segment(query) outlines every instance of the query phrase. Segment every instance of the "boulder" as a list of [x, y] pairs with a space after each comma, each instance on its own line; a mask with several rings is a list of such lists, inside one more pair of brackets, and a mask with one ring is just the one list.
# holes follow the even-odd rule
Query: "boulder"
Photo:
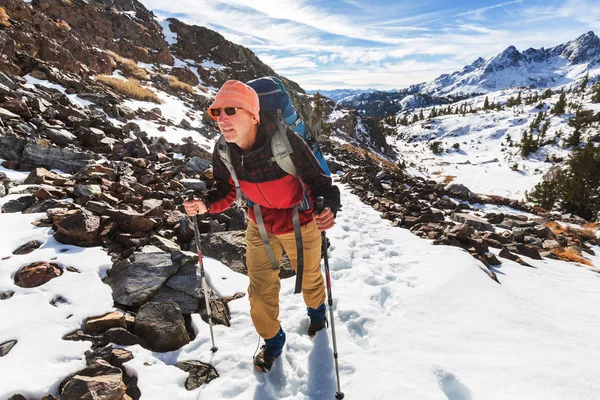
[[121, 370], [117, 367], [112, 366], [107, 362], [103, 360], [97, 360], [93, 364], [78, 372], [66, 382], [61, 391], [61, 400], [81, 400], [85, 399], [104, 400], [122, 400], [127, 388], [123, 380], [123, 375]]
[[100, 333], [105, 331], [111, 328], [117, 327], [126, 328], [125, 318], [123, 313], [119, 311], [114, 311], [101, 316], [95, 317], [91, 317], [86, 320], [84, 324], [84, 331], [87, 333]]
[[149, 348], [154, 351], [163, 352], [177, 350], [191, 341], [185, 326], [185, 322], [178, 305], [174, 302], [164, 303], [158, 303], [150, 302], [140, 307], [134, 326], [135, 333], [144, 338], [148, 343]]
[[20, 269], [17, 273], [15, 279], [15, 284], [20, 287], [29, 288], [38, 287], [59, 276], [62, 275], [62, 270], [58, 265], [44, 261], [43, 261], [30, 264]]
[[104, 281], [107, 284], [113, 289], [113, 298], [116, 303], [128, 306], [138, 306], [143, 304], [147, 301], [162, 287], [166, 280], [174, 274], [179, 269], [181, 265], [174, 261], [176, 260], [177, 252], [170, 254], [164, 252], [154, 253], [146, 253], [138, 252], [133, 254], [130, 258], [116, 262], [109, 271], [107, 276]]
[[202, 253], [206, 256], [214, 258], [226, 265], [233, 271], [247, 275], [247, 268], [245, 264], [245, 256], [246, 250], [245, 235], [245, 231], [230, 231], [226, 232], [219, 232], [200, 235], [200, 241]]
[[495, 232], [494, 227], [490, 223], [483, 219], [477, 217], [470, 214], [462, 213], [454, 213], [451, 215], [451, 219], [457, 222], [469, 225], [478, 230], [484, 231]]
[[55, 231], [54, 238], [61, 243], [85, 247], [89, 247], [97, 245], [99, 240], [98, 235], [100, 228], [100, 218], [89, 211], [84, 209], [78, 209], [70, 211], [63, 215], [56, 215], [53, 220], [53, 224]]
[[28, 254], [40, 247], [43, 243], [38, 241], [33, 240], [26, 243], [20, 246], [11, 253], [14, 255], [21, 255]]
[[92, 164], [98, 158], [96, 154], [89, 152], [85, 152], [73, 149], [50, 146], [45, 140], [39, 140], [33, 143], [28, 143], [24, 146], [22, 158], [22, 162], [27, 162], [34, 166], [42, 166], [59, 169], [68, 172], [78, 170]]

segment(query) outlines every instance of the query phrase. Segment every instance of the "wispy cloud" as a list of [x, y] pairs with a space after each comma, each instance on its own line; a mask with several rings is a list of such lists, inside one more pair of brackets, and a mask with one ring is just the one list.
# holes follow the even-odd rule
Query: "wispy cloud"
[[166, 3], [162, 0], [140, 0], [158, 15], [176, 15], [187, 23], [201, 25], [217, 31], [228, 39], [251, 49], [278, 73], [296, 81], [306, 89], [342, 87], [358, 87], [397, 88], [432, 79], [441, 74], [459, 70], [479, 57], [487, 58], [513, 44], [521, 50], [531, 47], [550, 47], [573, 39], [589, 30], [600, 30], [600, 2], [593, 0], [556, 0], [549, 5], [546, 0], [516, 0], [497, 3], [489, 0], [471, 1], [452, 1], [424, 0], [420, 2], [374, 0], [367, 3], [354, 0], [254, 0], [201, 0], [172, 0]]

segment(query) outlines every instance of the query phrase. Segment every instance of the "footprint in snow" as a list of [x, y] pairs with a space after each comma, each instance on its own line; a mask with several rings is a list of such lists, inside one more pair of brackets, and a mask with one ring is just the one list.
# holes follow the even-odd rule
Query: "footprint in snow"
[[446, 396], [448, 400], [472, 400], [472, 395], [470, 390], [462, 383], [460, 381], [458, 377], [452, 373], [436, 365], [433, 369], [434, 374], [435, 374], [440, 386], [441, 390]]

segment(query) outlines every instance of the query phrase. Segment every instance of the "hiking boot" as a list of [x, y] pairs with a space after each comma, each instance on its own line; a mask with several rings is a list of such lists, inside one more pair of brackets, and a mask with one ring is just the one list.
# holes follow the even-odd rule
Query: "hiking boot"
[[324, 319], [316, 321], [311, 321], [311, 322], [308, 328], [308, 334], [310, 338], [313, 338], [316, 334], [319, 331], [323, 329], [328, 327], [328, 322], [326, 318], [324, 318]]
[[274, 355], [270, 355], [266, 354], [266, 345], [262, 345], [260, 352], [254, 357], [254, 364], [257, 369], [264, 373], [268, 373], [271, 369], [274, 362], [281, 354]]

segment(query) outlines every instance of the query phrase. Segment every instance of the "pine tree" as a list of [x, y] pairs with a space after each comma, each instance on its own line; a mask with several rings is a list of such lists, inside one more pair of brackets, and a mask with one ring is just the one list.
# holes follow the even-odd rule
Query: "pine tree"
[[559, 99], [552, 109], [551, 112], [556, 115], [560, 115], [565, 113], [565, 108], [567, 104], [566, 101], [566, 95], [564, 92], [560, 95]]
[[572, 213], [588, 220], [596, 220], [600, 211], [600, 147], [595, 147], [591, 142], [583, 148], [573, 152], [567, 164], [567, 170], [559, 172], [553, 181], [543, 182], [535, 186], [531, 193], [526, 194], [527, 199], [547, 209], [558, 206], [561, 211]]
[[484, 102], [483, 108], [484, 110], [488, 110], [490, 107], [489, 101], [487, 96], [486, 95]]
[[593, 103], [600, 103], [600, 81], [599, 81], [595, 83], [592, 90], [593, 90], [592, 98], [591, 99]]
[[549, 88], [543, 92], [543, 93], [541, 98], [544, 99], [550, 98], [552, 95], [553, 94], [551, 89]]
[[579, 89], [580, 89], [581, 92], [583, 92], [587, 86], [587, 85], [589, 81], [589, 73], [586, 73], [585, 77], [584, 77]]

